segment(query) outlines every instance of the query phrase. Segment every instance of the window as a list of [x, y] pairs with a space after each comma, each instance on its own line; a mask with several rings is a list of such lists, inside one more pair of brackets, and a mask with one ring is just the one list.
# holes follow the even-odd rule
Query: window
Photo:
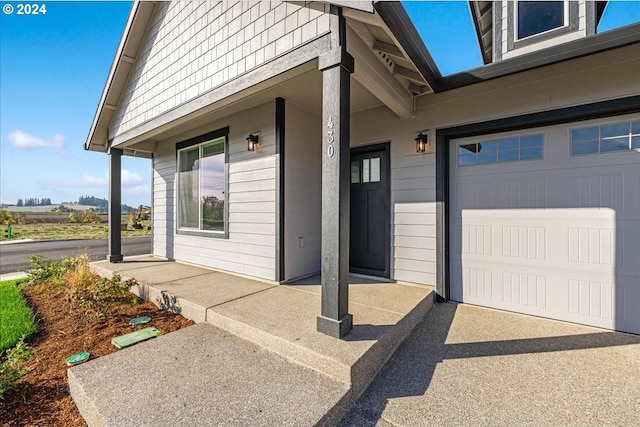
[[579, 128], [571, 130], [571, 155], [573, 156], [620, 151], [635, 149], [640, 149], [640, 121], [637, 121], [589, 127]]
[[225, 197], [226, 180], [225, 163], [225, 153], [226, 137], [218, 137], [200, 143], [186, 142], [179, 145], [178, 158], [179, 171], [178, 176], [178, 228], [182, 230], [203, 231], [215, 234], [222, 234], [226, 232]]
[[[579, 30], [580, 24], [578, 1], [507, 1], [507, 52], [553, 39]], [[497, 8], [501, 12], [501, 8]]]
[[380, 182], [380, 157], [374, 157], [360, 160], [355, 160], [351, 161], [351, 183], [359, 183]]
[[477, 143], [465, 144], [458, 146], [458, 166], [464, 166], [488, 164], [528, 160], [542, 159], [543, 153], [543, 134], [536, 134], [492, 140], [483, 141]]
[[565, 18], [565, 1], [517, 1], [517, 39], [521, 39], [546, 32], [553, 29], [562, 27], [566, 25]]

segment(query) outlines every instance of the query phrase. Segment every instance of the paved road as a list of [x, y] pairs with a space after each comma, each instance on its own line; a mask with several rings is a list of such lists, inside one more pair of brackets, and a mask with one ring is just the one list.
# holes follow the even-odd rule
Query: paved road
[[[76, 240], [60, 240], [38, 241], [0, 245], [0, 274], [12, 273], [30, 267], [29, 257], [36, 254], [44, 255], [52, 259], [60, 259], [75, 256], [81, 253], [87, 253], [91, 260], [104, 259], [107, 254], [108, 244], [106, 239], [81, 239]], [[141, 255], [151, 253], [151, 236], [139, 237], [124, 238], [122, 249], [125, 256]]]

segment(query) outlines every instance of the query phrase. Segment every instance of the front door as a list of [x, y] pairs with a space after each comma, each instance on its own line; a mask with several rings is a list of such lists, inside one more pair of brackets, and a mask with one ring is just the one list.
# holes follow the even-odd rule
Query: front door
[[353, 148], [351, 152], [350, 244], [350, 272], [389, 277], [389, 144], [379, 144], [374, 146]]

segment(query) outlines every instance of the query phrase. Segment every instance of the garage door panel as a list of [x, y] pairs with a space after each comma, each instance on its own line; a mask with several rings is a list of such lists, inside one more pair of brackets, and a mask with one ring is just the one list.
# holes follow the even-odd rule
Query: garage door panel
[[543, 159], [458, 167], [457, 162], [458, 145], [511, 136], [516, 133], [469, 138], [451, 142], [450, 219], [450, 278], [452, 299], [484, 306], [630, 332], [640, 333], [640, 225], [640, 152], [633, 150], [622, 152], [570, 157], [570, 129], [583, 123], [521, 131], [521, 135], [544, 134]]
[[[617, 230], [616, 260], [617, 272], [622, 275], [629, 276], [634, 276], [638, 278], [638, 285], [640, 286], [640, 234], [640, 220], [621, 221], [617, 222], [618, 229]], [[640, 305], [640, 300], [637, 300], [639, 307]]]
[[640, 325], [640, 311], [638, 307], [638, 301], [640, 301], [640, 281], [635, 277], [622, 276], [617, 278], [616, 287], [616, 329], [627, 332], [638, 333], [638, 325]]
[[630, 277], [618, 277], [612, 282], [609, 275], [575, 274], [561, 270], [548, 270], [548, 274], [540, 274], [540, 270], [535, 268], [520, 268], [516, 270], [504, 265], [488, 265], [484, 268], [474, 267], [461, 267], [463, 296], [462, 300], [466, 303], [527, 314], [586, 324], [604, 328], [631, 331], [638, 322], [636, 310], [629, 302], [640, 296], [637, 287], [632, 285]]

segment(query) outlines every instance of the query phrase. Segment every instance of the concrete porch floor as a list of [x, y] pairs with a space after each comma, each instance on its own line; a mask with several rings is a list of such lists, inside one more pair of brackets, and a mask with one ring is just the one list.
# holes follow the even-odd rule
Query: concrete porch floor
[[[316, 331], [316, 318], [320, 311], [320, 288], [318, 276], [285, 285], [238, 276], [152, 257], [131, 257], [120, 263], [96, 262], [92, 267], [99, 273], [106, 276], [118, 274], [125, 278], [135, 278], [139, 284], [133, 291], [163, 308], [169, 309], [195, 321], [213, 326], [197, 325], [80, 365], [69, 370], [69, 380], [72, 394], [81, 412], [90, 425], [122, 425], [125, 419], [106, 415], [112, 403], [105, 393], [105, 383], [94, 379], [117, 374], [119, 368], [138, 360], [161, 356], [169, 361], [174, 353], [177, 361], [189, 357], [186, 347], [213, 345], [201, 342], [219, 339], [229, 347], [229, 340], [236, 340], [234, 349], [216, 357], [218, 361], [235, 354], [226, 364], [217, 364], [213, 373], [206, 361], [200, 361], [201, 371], [195, 364], [189, 372], [182, 372], [195, 389], [214, 387], [217, 398], [222, 399], [229, 391], [227, 382], [211, 384], [210, 379], [225, 371], [231, 381], [237, 376], [239, 382], [227, 399], [248, 402], [271, 402], [269, 423], [296, 425], [332, 424], [339, 420], [373, 379], [392, 354], [433, 305], [434, 295], [433, 288], [381, 282], [354, 276], [350, 278], [350, 308], [354, 321], [353, 331], [343, 340], [329, 337]], [[295, 417], [286, 398], [290, 393], [308, 401], [309, 408]], [[238, 387], [245, 382], [260, 382], [260, 380], [277, 382], [279, 392], [262, 393], [270, 387]], [[133, 393], [138, 390], [129, 378], [111, 380]], [[138, 418], [136, 425], [158, 425], [157, 414], [146, 419]], [[221, 419], [223, 412], [215, 412], [215, 424], [234, 425], [234, 419]], [[266, 425], [260, 416], [253, 423], [240, 414], [241, 425]], [[315, 397], [315, 406], [302, 390], [314, 390], [326, 390]], [[274, 365], [278, 371], [277, 378], [268, 373]], [[145, 390], [149, 390], [148, 379], [140, 378]], [[164, 418], [168, 426], [180, 419]], [[248, 362], [238, 365], [231, 362], [243, 359]], [[213, 353], [220, 350], [206, 348], [204, 353]], [[168, 393], [166, 399], [174, 399], [173, 393]], [[250, 356], [259, 351], [263, 357]], [[136, 406], [131, 412], [144, 411]], [[165, 402], [155, 402], [156, 408]], [[162, 351], [161, 341], [167, 343]]]

